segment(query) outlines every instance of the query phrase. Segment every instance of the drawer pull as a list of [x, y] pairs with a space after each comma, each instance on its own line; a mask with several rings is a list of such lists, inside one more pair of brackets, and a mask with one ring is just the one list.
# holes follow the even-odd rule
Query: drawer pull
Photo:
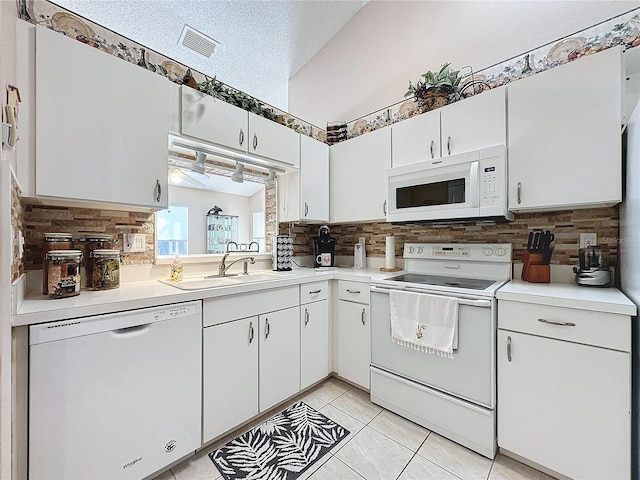
[[506, 349], [508, 363], [512, 361], [511, 342], [511, 338], [509, 335], [507, 338], [507, 342]]
[[577, 325], [576, 324], [571, 322], [561, 322], [551, 321], [544, 319], [540, 318], [539, 317], [538, 322], [544, 323], [552, 325], [563, 326], [568, 326], [572, 327]]
[[363, 308], [361, 315], [361, 321], [363, 326], [365, 326], [365, 314], [366, 310]]
[[347, 292], [353, 294], [359, 294], [362, 292], [358, 290], [346, 289]]
[[312, 295], [318, 294], [321, 293], [322, 290], [320, 288], [319, 290], [309, 291], [309, 294]]
[[268, 337], [270, 333], [270, 325], [268, 321], [268, 318], [266, 318], [265, 321], [265, 340], [269, 338]]
[[305, 326], [307, 326], [309, 322], [309, 313], [307, 309], [305, 307], [305, 323], [304, 321]]
[[250, 322], [249, 331], [249, 342], [250, 344], [253, 342], [254, 336], [254, 330], [252, 322]]

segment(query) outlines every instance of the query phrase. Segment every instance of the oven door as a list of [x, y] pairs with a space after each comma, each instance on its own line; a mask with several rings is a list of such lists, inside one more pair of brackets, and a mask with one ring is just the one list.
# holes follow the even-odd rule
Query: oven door
[[421, 162], [394, 168], [388, 170], [388, 209], [387, 220], [391, 222], [422, 221], [462, 218], [473, 218], [479, 216], [479, 185], [478, 178], [479, 164], [476, 153], [473, 157], [477, 161], [471, 161], [463, 154], [462, 158], [457, 158], [455, 163], [442, 166], [442, 160]]
[[372, 365], [438, 390], [492, 409], [495, 404], [495, 348], [496, 316], [495, 299], [485, 299], [459, 298], [458, 333], [458, 348], [454, 351], [452, 359], [426, 353], [396, 344], [391, 337], [389, 294], [389, 288], [371, 285], [371, 359]]

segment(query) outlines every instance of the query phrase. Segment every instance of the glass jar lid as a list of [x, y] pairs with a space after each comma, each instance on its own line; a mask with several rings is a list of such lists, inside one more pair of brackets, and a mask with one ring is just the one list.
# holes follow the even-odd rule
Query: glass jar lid
[[90, 234], [92, 235], [87, 235], [79, 241], [84, 242], [88, 242], [86, 241], [93, 242], [110, 242], [108, 241], [113, 242], [115, 241], [115, 235], [107, 234]]
[[79, 250], [54, 250], [47, 252], [46, 256], [52, 260], [74, 260], [79, 261], [82, 256], [82, 252]]
[[42, 238], [46, 241], [71, 241], [74, 239], [73, 238], [72, 234], [66, 233], [55, 233], [51, 232], [53, 233], [44, 233]]
[[120, 258], [121, 254], [121, 251], [116, 249], [95, 249], [90, 252], [89, 256], [95, 258]]

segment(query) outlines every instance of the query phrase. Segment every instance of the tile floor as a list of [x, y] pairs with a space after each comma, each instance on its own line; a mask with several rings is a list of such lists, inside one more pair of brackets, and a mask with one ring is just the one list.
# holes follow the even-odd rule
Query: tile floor
[[159, 480], [215, 480], [222, 477], [207, 455], [212, 450], [250, 429], [289, 405], [301, 400], [350, 431], [349, 435], [301, 476], [299, 480], [426, 480], [430, 479], [445, 480], [552, 480], [548, 476], [500, 454], [492, 461], [474, 452], [390, 412], [370, 402], [368, 394], [335, 378], [329, 378], [325, 382], [306, 392], [210, 446], [203, 451], [154, 479]]

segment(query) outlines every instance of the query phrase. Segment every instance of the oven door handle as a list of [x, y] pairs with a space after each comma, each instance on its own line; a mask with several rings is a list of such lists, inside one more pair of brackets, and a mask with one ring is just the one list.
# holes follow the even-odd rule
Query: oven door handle
[[[491, 300], [481, 299], [470, 299], [451, 296], [451, 298], [457, 298], [459, 306], [460, 305], [489, 308], [492, 304]], [[416, 289], [409, 288], [400, 289], [371, 285], [369, 290], [376, 292], [384, 294], [388, 294], [391, 290], [406, 291], [413, 293], [428, 294], [433, 294], [433, 293]], [[437, 293], [437, 295], [448, 296], [446, 293]]]

